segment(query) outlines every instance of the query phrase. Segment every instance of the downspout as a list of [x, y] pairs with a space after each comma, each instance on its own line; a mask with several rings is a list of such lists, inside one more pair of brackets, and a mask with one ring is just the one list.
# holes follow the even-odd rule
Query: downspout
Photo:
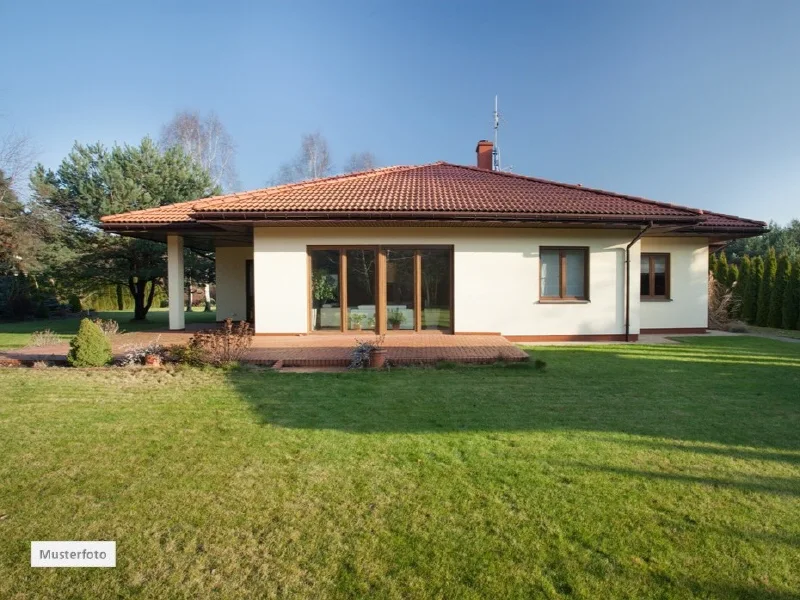
[[630, 342], [630, 250], [633, 245], [640, 240], [643, 235], [647, 231], [654, 225], [652, 221], [642, 228], [626, 247], [626, 257], [625, 300], [625, 341]]

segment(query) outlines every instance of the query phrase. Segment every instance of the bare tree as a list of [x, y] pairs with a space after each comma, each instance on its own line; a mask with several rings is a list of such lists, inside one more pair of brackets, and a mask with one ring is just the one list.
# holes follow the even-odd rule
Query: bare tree
[[366, 152], [354, 153], [352, 154], [345, 165], [344, 170], [345, 173], [353, 173], [363, 171], [371, 170], [376, 168], [377, 164], [375, 157], [371, 152], [365, 151]]
[[26, 188], [22, 183], [27, 180], [27, 175], [33, 166], [37, 153], [28, 137], [11, 132], [0, 138], [0, 171], [5, 179], [0, 186], [0, 203], [4, 199], [8, 190], [12, 190], [18, 197], [26, 197]]
[[164, 148], [179, 146], [194, 161], [208, 171], [215, 185], [229, 191], [236, 190], [239, 186], [238, 176], [235, 164], [236, 147], [232, 137], [216, 114], [212, 112], [204, 119], [197, 111], [182, 111], [163, 127], [159, 143]]
[[319, 131], [309, 134], [304, 134], [301, 139], [301, 147], [299, 153], [292, 161], [285, 163], [281, 166], [277, 175], [274, 179], [274, 183], [281, 184], [320, 178], [332, 174], [332, 163], [328, 143], [325, 137]]

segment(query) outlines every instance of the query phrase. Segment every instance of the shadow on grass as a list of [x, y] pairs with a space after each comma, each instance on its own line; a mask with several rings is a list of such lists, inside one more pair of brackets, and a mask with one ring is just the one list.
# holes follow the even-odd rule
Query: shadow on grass
[[564, 466], [581, 468], [581, 470], [608, 473], [614, 475], [676, 482], [709, 486], [720, 488], [730, 488], [745, 491], [795, 496], [800, 496], [800, 480], [794, 477], [785, 478], [777, 477], [764, 477], [750, 476], [745, 478], [733, 479], [691, 475], [683, 473], [671, 473], [660, 471], [650, 471], [583, 463], [569, 463]]
[[[679, 346], [636, 346], [542, 347], [531, 350], [532, 357], [545, 360], [548, 366], [544, 371], [523, 367], [492, 366], [478, 367], [461, 366], [447, 369], [395, 369], [389, 372], [357, 372], [314, 374], [282, 374], [239, 371], [230, 373], [230, 383], [263, 422], [287, 428], [328, 429], [361, 433], [466, 432], [472, 431], [497, 432], [572, 430], [608, 432], [779, 450], [800, 450], [800, 367], [784, 363], [800, 358], [800, 346], [756, 338], [716, 338]], [[747, 363], [748, 352], [762, 355], [758, 364]], [[781, 455], [770, 458], [795, 462], [796, 458]], [[703, 353], [709, 362], [696, 362], [698, 352]], [[775, 358], [772, 364], [763, 361], [764, 355]], [[733, 356], [744, 364], [728, 364]]]

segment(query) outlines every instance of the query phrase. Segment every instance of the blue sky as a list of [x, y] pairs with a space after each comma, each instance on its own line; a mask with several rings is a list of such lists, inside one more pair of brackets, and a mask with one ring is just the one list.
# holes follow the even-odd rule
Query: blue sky
[[301, 134], [319, 129], [328, 139], [338, 166], [354, 151], [370, 150], [382, 165], [424, 163], [440, 160], [473, 165], [476, 140], [490, 137], [493, 96], [500, 95], [502, 159], [515, 172], [783, 223], [800, 213], [800, 2], [564, 1], [536, 2], [284, 2], [15, 2], [0, 0], [0, 18], [5, 23], [0, 55], [7, 58], [0, 90], [0, 134], [10, 129], [32, 136], [44, 164], [55, 169], [75, 140], [136, 143], [147, 134], [157, 137], [163, 124], [182, 108], [217, 112], [237, 142], [239, 175], [244, 188], [262, 187], [282, 162], [295, 154]]

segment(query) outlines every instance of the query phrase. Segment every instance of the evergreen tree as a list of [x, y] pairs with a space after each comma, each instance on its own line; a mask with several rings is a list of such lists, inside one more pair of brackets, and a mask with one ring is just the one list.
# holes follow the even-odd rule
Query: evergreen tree
[[734, 316], [737, 318], [743, 318], [744, 312], [744, 307], [748, 282], [750, 278], [752, 266], [750, 257], [746, 255], [742, 257], [738, 272], [737, 282], [733, 289], [735, 304]]
[[800, 328], [800, 260], [796, 260], [791, 268], [791, 273], [788, 284], [783, 294], [782, 319], [781, 327], [785, 329], [789, 329]]
[[791, 262], [786, 254], [782, 254], [777, 264], [777, 269], [775, 283], [770, 298], [770, 302], [768, 318], [768, 326], [775, 328], [779, 328], [782, 324], [782, 318], [784, 294], [788, 286], [791, 275]]
[[716, 263], [716, 269], [714, 272], [714, 276], [717, 282], [718, 282], [727, 288], [733, 283], [728, 281], [728, 264], [726, 255], [721, 252]]
[[716, 277], [718, 261], [718, 257], [716, 253], [709, 253], [709, 272], [712, 273]]
[[163, 244], [147, 240], [107, 235], [98, 231], [99, 220], [104, 215], [159, 206], [209, 196], [217, 192], [207, 172], [176, 147], [161, 151], [148, 137], [138, 146], [115, 146], [109, 150], [100, 144], [84, 146], [76, 143], [68, 157], [64, 159], [56, 172], [46, 170], [40, 165], [34, 170], [31, 180], [40, 202], [58, 213], [63, 223], [75, 233], [71, 246], [78, 255], [60, 270], [76, 283], [93, 290], [106, 285], [127, 287], [134, 301], [134, 320], [143, 320], [152, 305], [156, 289], [166, 274], [165, 248]]
[[745, 291], [743, 311], [743, 318], [749, 323], [755, 323], [757, 315], [758, 299], [759, 292], [764, 274], [764, 263], [761, 256], [756, 256], [752, 261], [750, 270]]
[[789, 279], [792, 275], [792, 264], [787, 255], [782, 254], [778, 261], [778, 269], [775, 278], [775, 285], [772, 289], [769, 302], [769, 315], [767, 320], [770, 327], [780, 327], [783, 322], [783, 296], [789, 286]]
[[774, 248], [770, 248], [764, 263], [764, 274], [761, 280], [758, 294], [756, 320], [756, 325], [764, 327], [769, 326], [771, 299], [775, 285], [777, 274], [777, 258]]

